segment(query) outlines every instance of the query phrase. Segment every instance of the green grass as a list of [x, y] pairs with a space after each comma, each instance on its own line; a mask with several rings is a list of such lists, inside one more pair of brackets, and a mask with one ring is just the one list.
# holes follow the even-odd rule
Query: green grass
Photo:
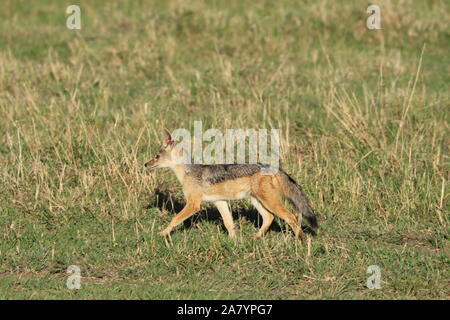
[[[382, 30], [368, 30], [365, 26], [367, 2], [356, 1], [80, 1], [82, 31], [67, 30], [65, 10], [72, 2], [4, 0], [1, 5], [0, 29], [0, 299], [216, 299], [449, 299], [448, 281], [450, 277], [448, 212], [449, 138], [450, 8], [446, 1], [380, 2]], [[203, 128], [280, 128], [282, 135], [282, 167], [300, 182], [319, 215], [320, 232], [305, 246], [293, 237], [279, 220], [282, 231], [271, 230], [263, 240], [251, 239], [256, 231], [249, 202], [232, 203], [240, 236], [236, 241], [229, 239], [213, 209], [198, 214], [166, 240], [157, 236], [174, 214], [171, 202], [177, 207], [185, 200], [174, 175], [166, 170], [147, 172], [142, 167], [160, 145], [160, 128], [193, 128], [194, 120], [203, 120]], [[371, 264], [381, 267], [381, 290], [366, 289], [367, 269]], [[82, 277], [80, 290], [66, 289], [68, 265], [79, 265]]]

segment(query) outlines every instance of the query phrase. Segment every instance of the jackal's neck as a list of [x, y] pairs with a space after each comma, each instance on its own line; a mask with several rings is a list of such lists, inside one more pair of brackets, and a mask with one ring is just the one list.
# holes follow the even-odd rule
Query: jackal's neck
[[183, 183], [184, 178], [186, 174], [185, 169], [185, 165], [181, 164], [178, 164], [170, 167], [173, 171], [177, 177], [177, 179], [181, 182], [179, 183]]

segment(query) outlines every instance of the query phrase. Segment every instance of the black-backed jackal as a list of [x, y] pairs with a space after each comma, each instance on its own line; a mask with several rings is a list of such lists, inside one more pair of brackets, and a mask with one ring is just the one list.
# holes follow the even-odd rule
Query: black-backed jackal
[[[169, 234], [175, 227], [200, 210], [200, 206], [203, 201], [213, 202], [219, 211], [230, 236], [235, 237], [234, 223], [227, 200], [237, 200], [250, 197], [251, 202], [263, 218], [263, 223], [255, 237], [263, 236], [274, 220], [273, 213], [287, 222], [297, 236], [303, 239], [303, 235], [300, 227], [302, 215], [313, 228], [318, 228], [315, 214], [302, 190], [289, 175], [280, 169], [275, 173], [269, 174], [262, 169], [269, 168], [261, 164], [218, 164], [214, 165], [184, 164], [180, 160], [182, 155], [179, 148], [174, 148], [177, 144], [172, 138], [170, 133], [163, 129], [163, 145], [154, 158], [146, 163], [144, 167], [153, 168], [169, 168], [173, 170], [182, 185], [187, 204], [171, 221], [165, 229], [158, 234], [165, 236]], [[297, 220], [295, 216], [288, 211], [282, 203], [282, 196], [288, 197], [300, 213]]]

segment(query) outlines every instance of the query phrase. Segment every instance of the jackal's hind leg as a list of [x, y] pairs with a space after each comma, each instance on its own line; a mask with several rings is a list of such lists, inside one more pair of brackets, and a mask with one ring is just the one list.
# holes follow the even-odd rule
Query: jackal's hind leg
[[299, 237], [303, 240], [305, 240], [304, 236], [298, 224], [296, 217], [287, 210], [281, 201], [281, 195], [277, 191], [272, 188], [270, 184], [267, 184], [265, 188], [260, 188], [258, 193], [256, 195], [257, 198], [262, 204], [265, 208], [274, 214], [286, 221], [292, 229], [297, 237]]
[[234, 238], [236, 235], [235, 233], [233, 220], [231, 210], [230, 212], [229, 206], [227, 201], [219, 200], [221, 201], [215, 201], [214, 203], [219, 211], [221, 215], [224, 222], [224, 224], [228, 232], [230, 237]]
[[274, 219], [273, 215], [267, 210], [263, 207], [263, 206], [255, 197], [251, 197], [251, 202], [253, 205], [255, 207], [262, 217], [263, 221], [263, 223], [259, 230], [255, 235], [255, 239], [263, 236], [267, 231], [272, 223]]

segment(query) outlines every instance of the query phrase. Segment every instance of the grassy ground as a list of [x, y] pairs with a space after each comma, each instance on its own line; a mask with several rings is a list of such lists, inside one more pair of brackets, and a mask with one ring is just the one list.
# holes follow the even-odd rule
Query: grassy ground
[[[2, 0], [0, 18], [0, 298], [51, 299], [152, 298], [359, 299], [448, 299], [450, 272], [448, 227], [449, 127], [450, 8], [447, 1], [380, 1], [382, 30], [368, 30], [365, 26], [367, 1], [80, 1], [82, 30], [67, 30], [65, 10], [70, 1], [36, 1]], [[282, 133], [282, 167], [302, 184], [319, 216], [320, 232], [305, 246], [292, 236], [281, 221], [263, 240], [252, 240], [258, 216], [246, 201], [232, 204], [240, 237], [235, 241], [229, 239], [212, 207], [198, 214], [166, 240], [156, 235], [184, 202], [176, 177], [167, 170], [151, 172], [142, 169], [160, 144], [160, 127], [193, 129], [193, 120], [203, 120], [203, 128], [280, 128]], [[80, 290], [66, 289], [67, 266], [79, 265], [82, 277]], [[368, 266], [377, 264], [381, 270], [381, 290], [369, 290], [366, 285]]]

